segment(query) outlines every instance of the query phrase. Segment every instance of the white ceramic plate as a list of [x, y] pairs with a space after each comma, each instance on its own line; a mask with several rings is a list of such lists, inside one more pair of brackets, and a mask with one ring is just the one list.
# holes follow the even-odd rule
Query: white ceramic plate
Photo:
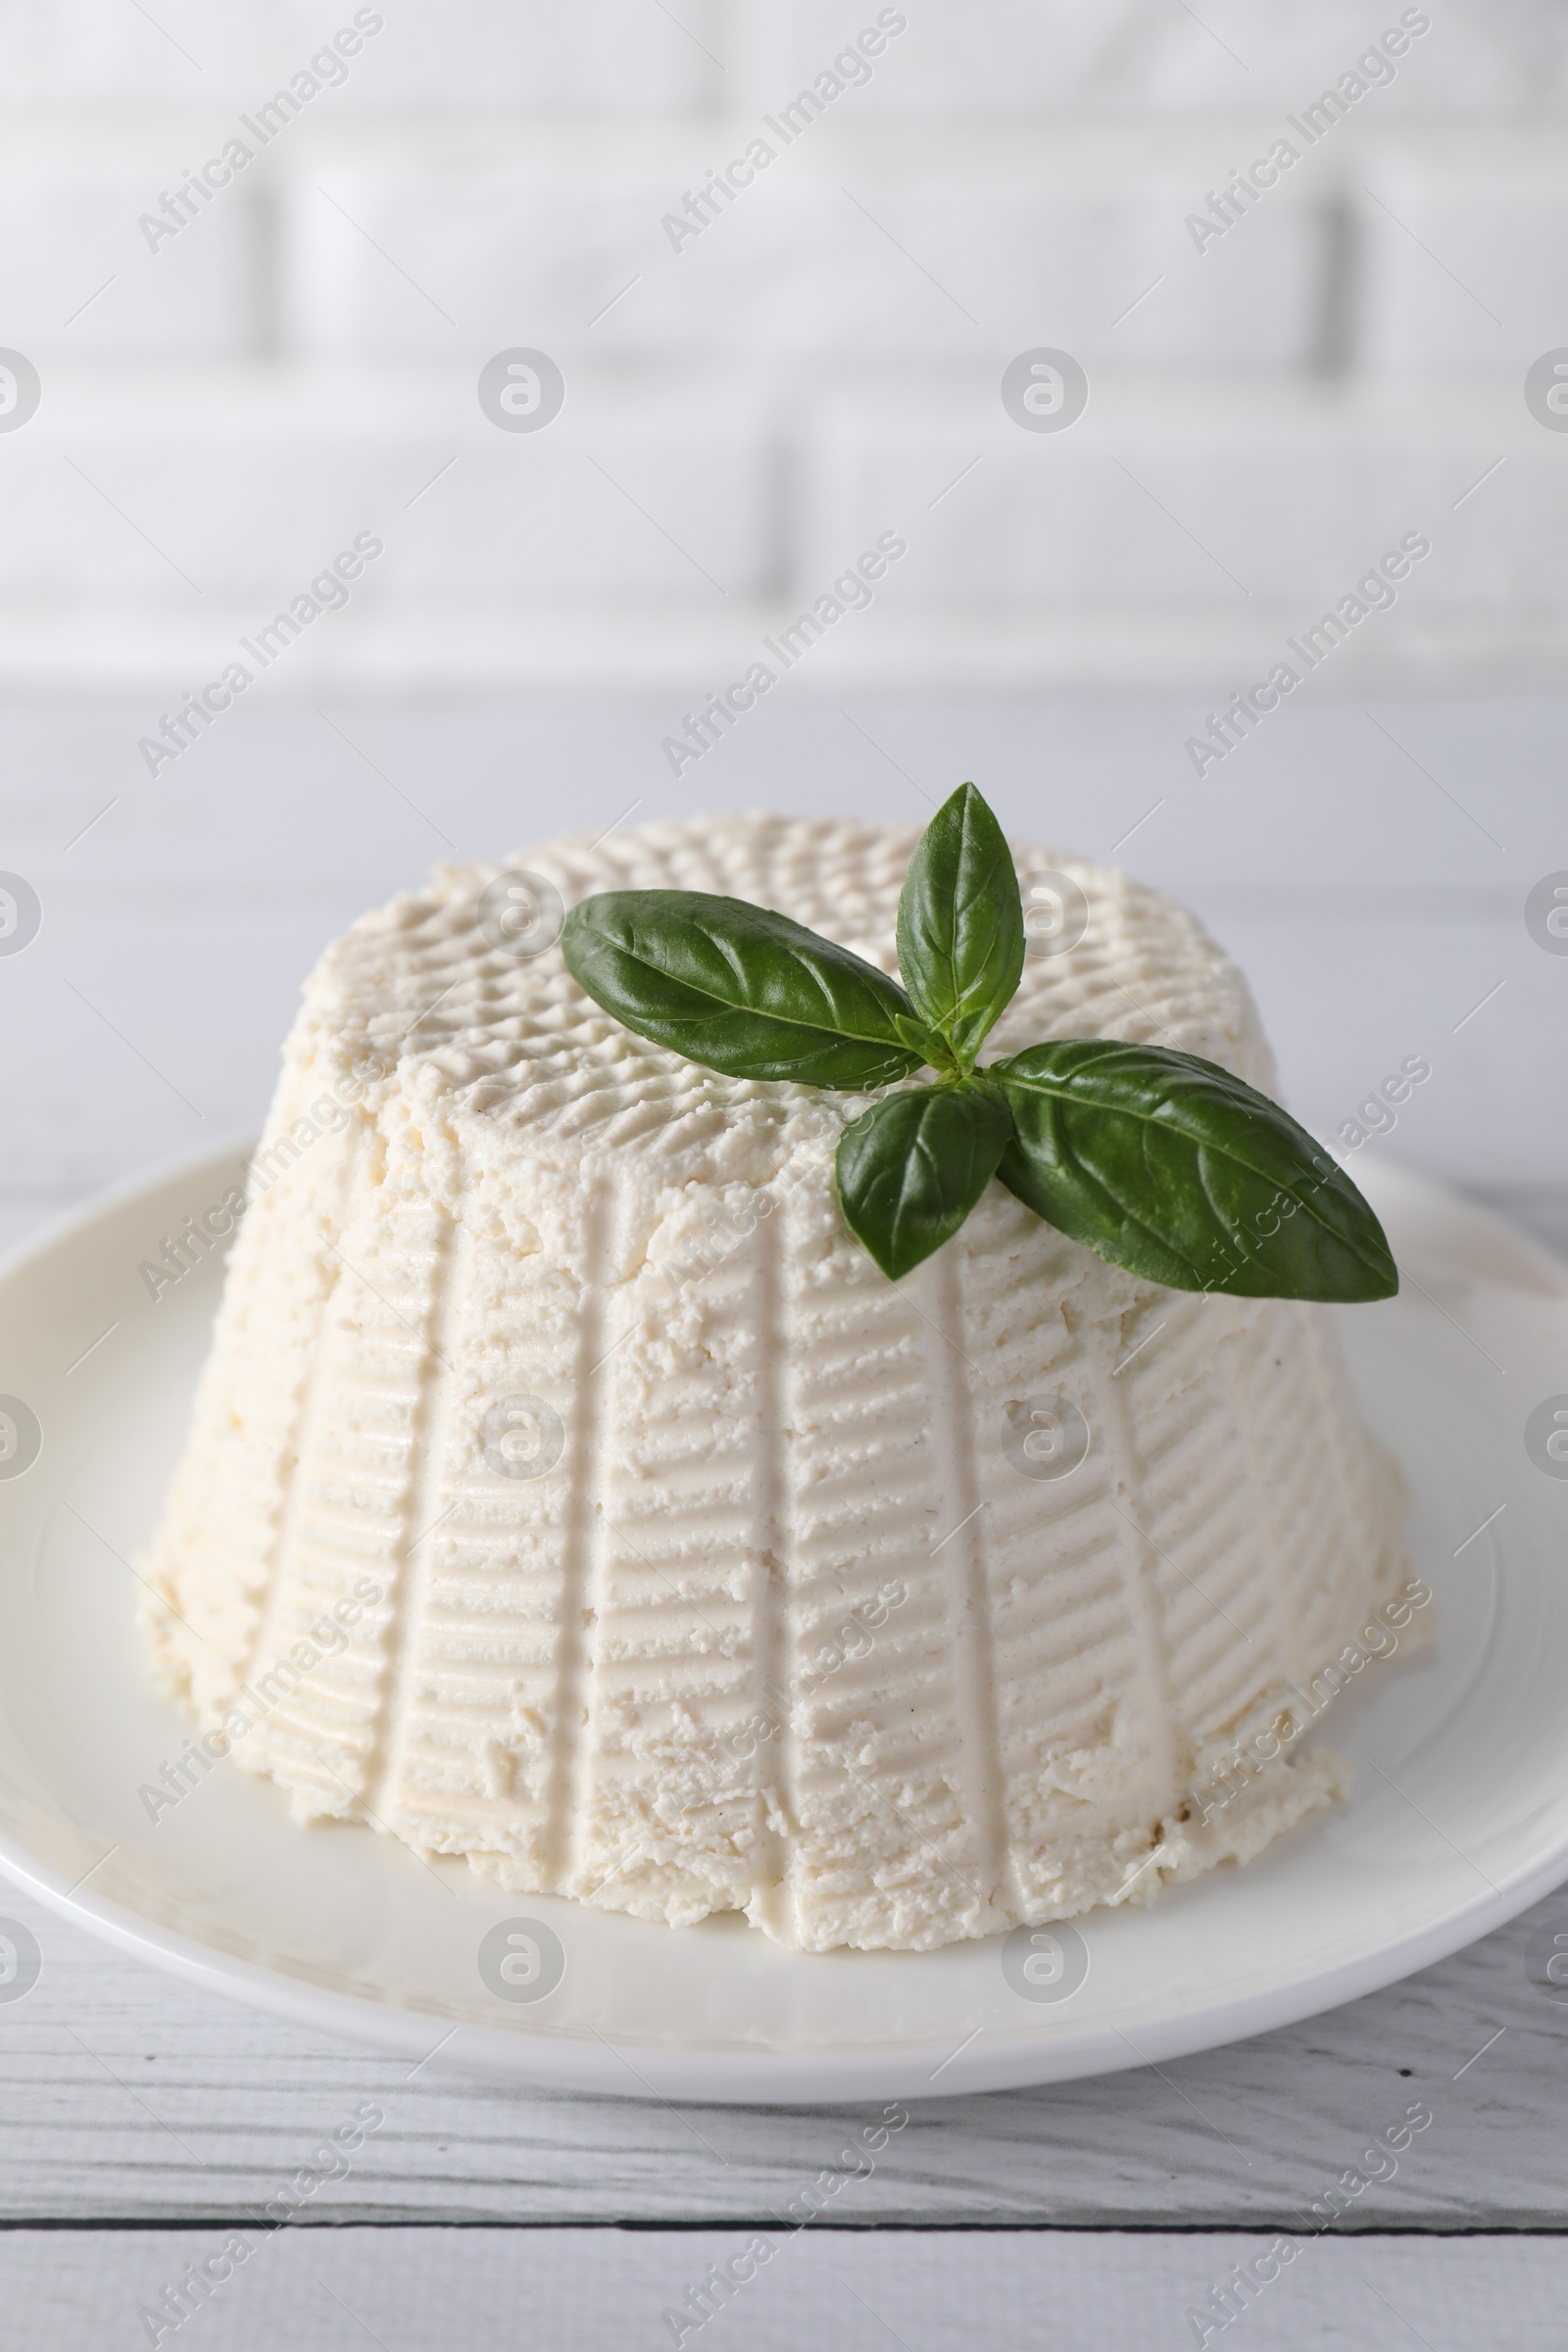
[[[184, 1217], [221, 1198], [244, 1155], [233, 1150], [109, 1199], [0, 1269], [0, 1413], [18, 1398], [37, 1418], [42, 1449], [22, 1475], [0, 1476], [0, 1868], [58, 1909], [153, 1964], [308, 2026], [526, 2083], [698, 2100], [827, 2101], [906, 2098], [1056, 2081], [1171, 2057], [1292, 2021], [1382, 1986], [1494, 1929], [1568, 1875], [1568, 1481], [1537, 1466], [1525, 1439], [1530, 1413], [1568, 1389], [1568, 1272], [1492, 1218], [1406, 1175], [1357, 1167], [1388, 1224], [1406, 1282], [1397, 1301], [1345, 1312], [1344, 1327], [1370, 1416], [1410, 1478], [1415, 1560], [1439, 1596], [1432, 1648], [1361, 1675], [1333, 1720], [1332, 1743], [1354, 1762], [1355, 1799], [1241, 1871], [1225, 1869], [1140, 1911], [1097, 1912], [1079, 1924], [1089, 1971], [1075, 1990], [1005, 1974], [1000, 1940], [925, 1955], [790, 1955], [733, 1920], [677, 1933], [548, 1899], [484, 1891], [460, 1862], [429, 1867], [388, 1838], [349, 1826], [295, 1830], [271, 1786], [223, 1764], [153, 1825], [136, 1792], [182, 1749], [187, 1727], [151, 1690], [134, 1631], [134, 1559], [179, 1446], [220, 1280], [210, 1262], [152, 1302], [136, 1271]], [[508, 1998], [480, 1974], [480, 1942], [504, 1949], [518, 1916], [555, 1933], [565, 1964], [558, 1984], [529, 1971], [551, 1937], [518, 1927]]]

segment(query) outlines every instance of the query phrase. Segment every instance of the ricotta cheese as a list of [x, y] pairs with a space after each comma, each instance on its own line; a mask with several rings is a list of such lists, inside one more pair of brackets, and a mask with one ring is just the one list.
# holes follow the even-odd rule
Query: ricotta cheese
[[[322, 956], [290, 1035], [187, 1444], [145, 1567], [150, 1650], [218, 1748], [288, 1788], [298, 1818], [364, 1821], [426, 1853], [465, 1854], [485, 1878], [681, 1926], [733, 1909], [787, 1946], [923, 1949], [1127, 1900], [1256, 1849], [1338, 1788], [1334, 1761], [1294, 1747], [1303, 1693], [1402, 1581], [1399, 1481], [1364, 1434], [1326, 1309], [1163, 1291], [1060, 1237], [994, 1182], [955, 1241], [895, 1287], [847, 1233], [832, 1188], [836, 1135], [865, 1100], [714, 1075], [629, 1034], [575, 988], [558, 949], [496, 920], [509, 867], [453, 865], [360, 921]], [[1121, 876], [1044, 850], [1017, 853], [1022, 874], [1049, 867], [1083, 891], [1089, 928], [1069, 953], [1033, 955], [987, 1056], [1055, 1036], [1118, 1036], [1200, 1054], [1269, 1091], [1273, 1068], [1245, 981], [1191, 914]], [[917, 828], [733, 815], [545, 843], [513, 860], [571, 904], [609, 887], [702, 889], [773, 906], [895, 972], [895, 907]]]

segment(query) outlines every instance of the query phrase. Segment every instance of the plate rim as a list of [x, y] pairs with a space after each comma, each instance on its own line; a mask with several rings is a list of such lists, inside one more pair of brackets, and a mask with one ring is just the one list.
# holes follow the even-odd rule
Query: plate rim
[[431, 2051], [425, 2027], [443, 2022], [448, 2012], [393, 1999], [376, 2002], [226, 1954], [72, 1886], [0, 1831], [0, 1874], [69, 1920], [154, 1967], [307, 2031], [333, 2034], [382, 2053], [527, 2088], [709, 2104], [761, 2106], [832, 2106], [867, 2099], [932, 2099], [1045, 2086], [1192, 2056], [1330, 2012], [1430, 1967], [1515, 1918], [1568, 1879], [1567, 1828], [1559, 1850], [1423, 1929], [1281, 1986], [1215, 1999], [1138, 2028], [1137, 2043], [1113, 2025], [967, 2045], [931, 2072], [931, 2048], [893, 2043], [833, 2052], [726, 2050], [608, 2038], [511, 2032], [462, 2022]]
[[[698, 2042], [662, 2043], [488, 2027], [461, 2020], [432, 2052], [427, 2030], [450, 2016], [438, 2007], [334, 1989], [198, 1940], [71, 1882], [8, 1830], [0, 1828], [0, 1875], [62, 1917], [156, 1969], [298, 2027], [516, 2087], [733, 2105], [833, 2105], [868, 2098], [934, 2099], [1080, 2080], [1199, 2053], [1321, 2015], [1418, 1973], [1499, 1928], [1568, 1880], [1567, 1820], [1549, 1848], [1438, 1918], [1284, 1984], [1203, 1999], [1152, 2022], [1137, 2021], [1137, 2043], [1112, 2023], [1002, 2037], [981, 2034], [930, 2073], [931, 2047], [895, 2042], [830, 2050], [714, 2049]], [[0, 1286], [138, 1200], [254, 1152], [256, 1132], [240, 1130], [121, 1180], [54, 1217], [0, 1259]], [[1485, 1225], [1568, 1284], [1568, 1261], [1489, 1204], [1395, 1160], [1378, 1166], [1374, 1190], [1397, 1192]]]

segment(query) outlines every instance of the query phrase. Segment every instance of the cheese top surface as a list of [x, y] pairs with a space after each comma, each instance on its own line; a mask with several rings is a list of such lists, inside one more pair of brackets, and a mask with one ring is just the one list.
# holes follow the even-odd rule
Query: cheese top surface
[[[549, 913], [529, 930], [530, 889], [521, 885], [520, 948], [507, 944], [506, 876], [519, 873], [551, 887], [567, 906], [602, 889], [697, 890], [771, 906], [895, 975], [897, 900], [920, 827], [730, 815], [634, 828], [599, 843], [573, 836], [523, 851], [500, 866], [448, 867], [354, 925], [317, 966], [295, 1046], [346, 1063], [368, 1052], [396, 1056], [399, 1088], [413, 1100], [442, 1103], [442, 1115], [562, 1169], [573, 1169], [586, 1152], [655, 1156], [668, 1181], [766, 1181], [804, 1141], [831, 1136], [869, 1100], [792, 1084], [730, 1080], [639, 1038], [587, 999], [567, 974], [558, 947], [529, 952], [531, 938], [553, 935]], [[1209, 1058], [1267, 1088], [1273, 1068], [1243, 978], [1188, 911], [1118, 874], [1042, 848], [1017, 854], [1047, 950], [1063, 884], [1083, 893], [1089, 928], [1069, 955], [1030, 954], [1017, 995], [986, 1044], [987, 1060], [1054, 1036], [1108, 1034], [1160, 1042]]]

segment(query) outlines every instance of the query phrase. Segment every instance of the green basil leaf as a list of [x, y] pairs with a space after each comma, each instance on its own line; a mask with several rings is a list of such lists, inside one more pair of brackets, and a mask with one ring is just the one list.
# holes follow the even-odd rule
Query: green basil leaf
[[1024, 964], [1025, 939], [1020, 894], [1012, 858], [996, 817], [972, 783], [966, 783], [949, 799], [928, 826], [914, 854], [901, 894], [897, 934], [901, 975], [916, 1011], [950, 1041], [961, 1068], [971, 1069], [980, 1045], [1016, 992]]
[[691, 892], [629, 890], [590, 897], [568, 912], [561, 935], [564, 960], [574, 980], [597, 1004], [637, 1034], [726, 1075], [759, 1080], [790, 1080], [837, 1090], [869, 1090], [912, 1074], [926, 1058], [902, 1031], [913, 1014], [904, 991], [871, 963], [778, 913], [727, 897]]
[[884, 1273], [895, 1280], [916, 1266], [959, 1229], [996, 1172], [1012, 1131], [1007, 1105], [992, 1089], [950, 1086], [904, 1091], [886, 1098], [846, 1128], [838, 1147], [836, 1164], [839, 1199], [848, 1224]]
[[1107, 1041], [1069, 1041], [1037, 1046], [990, 1067], [1012, 1110], [1016, 1135], [997, 1173], [1040, 1216], [1111, 1261], [1169, 1287], [1245, 1296], [1356, 1301], [1392, 1297], [1399, 1281], [1385, 1235], [1373, 1211], [1350, 1180], [1276, 1103], [1209, 1061], [1153, 1047]]

